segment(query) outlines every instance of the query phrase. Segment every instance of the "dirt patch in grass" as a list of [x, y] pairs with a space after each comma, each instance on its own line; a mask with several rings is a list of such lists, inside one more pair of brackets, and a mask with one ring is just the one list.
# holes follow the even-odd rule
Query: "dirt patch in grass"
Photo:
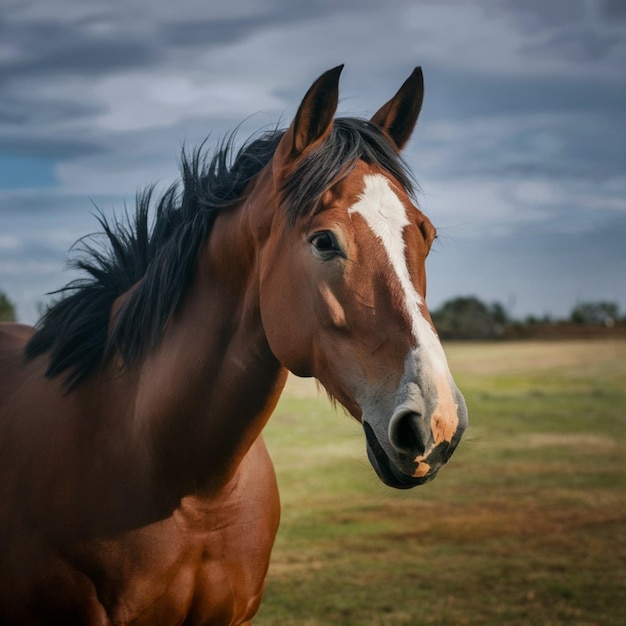
[[[407, 544], [413, 541], [440, 542], [450, 545], [459, 544], [471, 544], [505, 538], [512, 540], [523, 538], [532, 538], [540, 543], [545, 541], [552, 535], [564, 536], [596, 528], [613, 528], [626, 523], [626, 500], [606, 491], [600, 507], [596, 497], [594, 503], [580, 502], [575, 498], [566, 504], [561, 502], [509, 501], [502, 499], [457, 503], [420, 503], [410, 507], [405, 503], [390, 503], [378, 508], [351, 514], [342, 511], [330, 517], [331, 523], [346, 525], [350, 524], [364, 532], [370, 544], [378, 540]], [[390, 524], [393, 519], [393, 530], [381, 530]]]

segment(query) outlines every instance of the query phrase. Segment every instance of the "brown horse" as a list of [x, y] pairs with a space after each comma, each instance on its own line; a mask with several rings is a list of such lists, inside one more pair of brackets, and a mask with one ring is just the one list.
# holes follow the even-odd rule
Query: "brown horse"
[[[77, 264], [88, 277], [67, 286], [63, 298], [48, 309], [37, 330], [18, 325], [0, 325], [0, 537], [0, 624], [249, 624], [259, 606], [279, 516], [279, 502], [274, 470], [260, 434], [280, 395], [288, 370], [300, 376], [313, 376], [363, 425], [369, 458], [380, 479], [392, 487], [407, 488], [430, 481], [456, 448], [468, 420], [464, 400], [454, 385], [425, 304], [425, 260], [436, 231], [412, 201], [411, 178], [399, 156], [416, 123], [423, 96], [422, 72], [417, 68], [401, 88], [370, 120], [335, 118], [340, 66], [323, 74], [308, 90], [289, 129], [261, 135], [233, 153], [231, 140], [221, 145], [209, 160], [199, 152], [183, 157], [182, 180], [154, 203], [150, 190], [139, 197], [135, 215], [113, 224], [101, 217], [106, 245], [87, 244]], [[148, 209], [155, 212], [149, 229]]]

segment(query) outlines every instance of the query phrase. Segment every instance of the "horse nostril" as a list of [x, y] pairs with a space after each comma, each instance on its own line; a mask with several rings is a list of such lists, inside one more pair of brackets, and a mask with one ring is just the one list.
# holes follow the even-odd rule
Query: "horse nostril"
[[408, 411], [394, 416], [391, 421], [389, 427], [389, 439], [394, 448], [400, 453], [414, 459], [419, 456], [423, 455], [425, 451], [432, 439], [432, 434], [430, 426], [420, 414]]

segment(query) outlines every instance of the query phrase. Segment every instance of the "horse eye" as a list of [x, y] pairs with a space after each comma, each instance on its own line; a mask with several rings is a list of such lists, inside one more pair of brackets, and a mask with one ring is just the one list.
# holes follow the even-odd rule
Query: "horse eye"
[[322, 254], [326, 258], [340, 254], [341, 254], [341, 250], [334, 234], [330, 231], [322, 231], [314, 234], [309, 241], [318, 253]]

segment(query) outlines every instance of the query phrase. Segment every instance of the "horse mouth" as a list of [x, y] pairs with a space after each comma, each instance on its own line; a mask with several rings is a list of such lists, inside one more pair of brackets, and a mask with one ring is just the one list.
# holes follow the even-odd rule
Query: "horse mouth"
[[395, 466], [382, 447], [377, 438], [372, 428], [367, 422], [363, 422], [367, 445], [367, 452], [369, 460], [376, 473], [382, 482], [388, 486], [398, 489], [409, 489], [429, 482], [435, 478], [437, 471], [432, 472], [422, 477], [416, 477], [408, 475], [402, 472]]

